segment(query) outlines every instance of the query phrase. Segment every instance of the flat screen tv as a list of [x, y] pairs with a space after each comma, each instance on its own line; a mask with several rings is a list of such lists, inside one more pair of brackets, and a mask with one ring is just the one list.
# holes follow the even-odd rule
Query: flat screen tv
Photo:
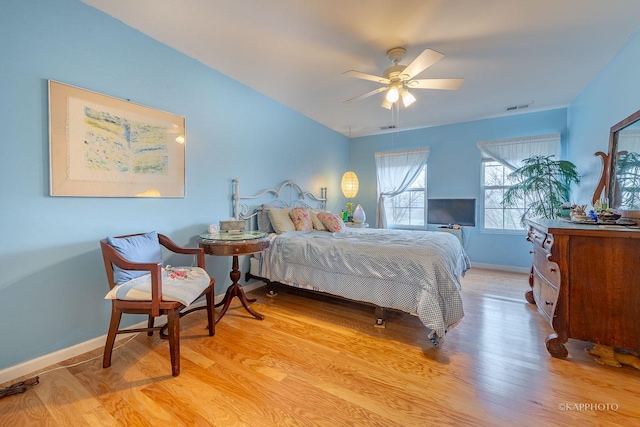
[[475, 226], [476, 212], [476, 199], [428, 199], [427, 214], [427, 221], [429, 224], [446, 225]]

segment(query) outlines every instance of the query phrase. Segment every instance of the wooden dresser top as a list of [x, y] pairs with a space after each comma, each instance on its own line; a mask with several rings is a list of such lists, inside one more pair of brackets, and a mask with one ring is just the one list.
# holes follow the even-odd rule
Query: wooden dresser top
[[556, 235], [562, 235], [564, 234], [573, 235], [607, 237], [640, 239], [640, 228], [614, 225], [582, 224], [560, 219], [535, 219], [531, 220], [526, 220], [527, 224], [546, 233]]

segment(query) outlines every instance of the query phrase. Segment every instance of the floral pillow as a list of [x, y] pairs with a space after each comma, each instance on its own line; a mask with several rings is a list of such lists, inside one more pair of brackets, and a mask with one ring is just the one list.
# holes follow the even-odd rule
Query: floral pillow
[[312, 219], [313, 228], [320, 231], [327, 231], [326, 227], [324, 225], [319, 219], [317, 216], [318, 213], [323, 211], [319, 210], [311, 209], [310, 211], [311, 221]]
[[311, 216], [309, 210], [303, 207], [296, 207], [290, 210], [289, 215], [295, 226], [295, 231], [307, 231], [313, 229], [313, 224]]
[[317, 215], [318, 218], [327, 229], [328, 231], [332, 232], [336, 232], [345, 231], [346, 227], [343, 221], [339, 215], [327, 212], [319, 212]]

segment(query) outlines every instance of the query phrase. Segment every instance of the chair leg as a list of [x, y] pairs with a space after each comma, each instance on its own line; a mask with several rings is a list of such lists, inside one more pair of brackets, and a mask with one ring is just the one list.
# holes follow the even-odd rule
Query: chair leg
[[211, 291], [206, 294], [207, 313], [208, 327], [209, 336], [215, 336], [215, 302], [214, 289], [212, 285]]
[[180, 372], [180, 315], [179, 310], [172, 310], [167, 313], [168, 319], [167, 318], [168, 335], [170, 350], [170, 356], [173, 376], [178, 376]]
[[103, 368], [108, 368], [111, 364], [111, 360], [112, 352], [116, 336], [118, 331], [120, 320], [121, 320], [122, 312], [116, 308], [114, 303], [112, 303], [112, 310], [110, 324], [105, 345], [103, 357]]
[[151, 315], [149, 315], [148, 318], [148, 328], [150, 329], [147, 333], [148, 336], [152, 336], [153, 335], [153, 331], [152, 329], [154, 325], [155, 318]]

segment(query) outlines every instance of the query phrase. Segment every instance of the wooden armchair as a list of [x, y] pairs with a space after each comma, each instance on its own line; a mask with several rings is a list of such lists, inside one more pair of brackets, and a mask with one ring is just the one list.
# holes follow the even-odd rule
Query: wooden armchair
[[[140, 332], [146, 331], [150, 337], [156, 329], [161, 337], [169, 340], [172, 375], [177, 376], [180, 372], [180, 318], [185, 315], [203, 307], [192, 308], [183, 312], [181, 311], [202, 296], [206, 296], [206, 306], [209, 337], [215, 334], [214, 284], [215, 279], [209, 277], [204, 269], [205, 263], [204, 249], [200, 248], [184, 248], [179, 246], [164, 235], [153, 232], [104, 239], [100, 241], [107, 278], [111, 290], [105, 298], [112, 300], [112, 308], [111, 319], [103, 356], [103, 369], [111, 366], [111, 357], [116, 335], [120, 333]], [[162, 254], [160, 245], [175, 253], [196, 255], [197, 267], [162, 268]], [[148, 315], [147, 328], [119, 329], [120, 321], [123, 313]], [[167, 324], [160, 326], [154, 326], [155, 317], [167, 315]]]

